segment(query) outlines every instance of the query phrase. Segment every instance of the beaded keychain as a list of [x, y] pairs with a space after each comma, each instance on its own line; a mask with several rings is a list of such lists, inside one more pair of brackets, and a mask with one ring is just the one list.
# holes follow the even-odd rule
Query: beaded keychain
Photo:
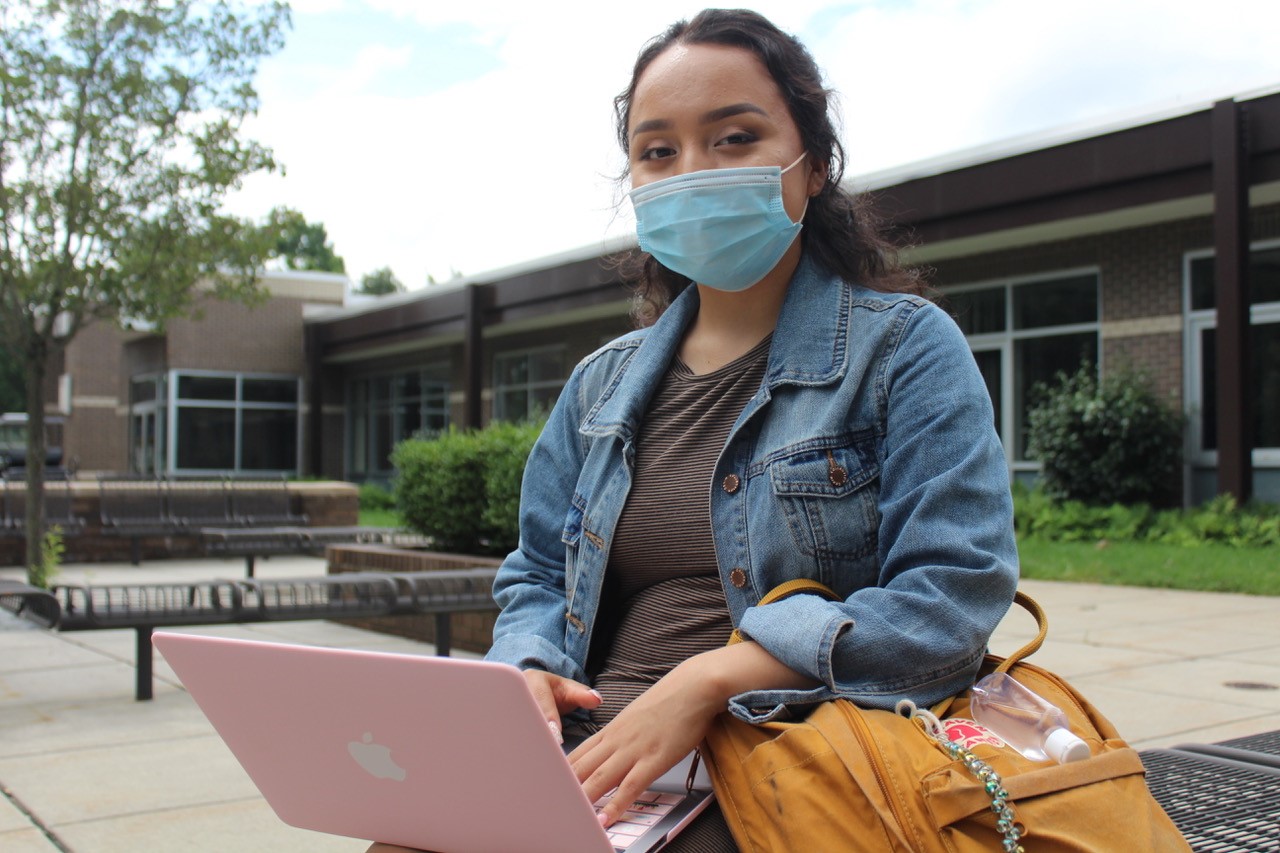
[[1026, 853], [1020, 841], [1026, 833], [1024, 827], [1017, 821], [1013, 806], [999, 774], [987, 763], [962, 744], [950, 740], [937, 717], [929, 711], [917, 708], [911, 700], [901, 700], [896, 707], [897, 714], [919, 721], [928, 735], [941, 745], [952, 758], [963, 763], [967, 770], [982, 784], [987, 795], [991, 797], [991, 808], [996, 820], [996, 827], [1003, 837], [1002, 849], [1007, 853]]

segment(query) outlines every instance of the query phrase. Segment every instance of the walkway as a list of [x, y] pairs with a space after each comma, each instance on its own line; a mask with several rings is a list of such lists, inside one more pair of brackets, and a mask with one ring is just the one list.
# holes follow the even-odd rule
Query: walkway
[[[293, 829], [277, 820], [165, 664], [157, 657], [155, 700], [138, 704], [133, 698], [133, 630], [60, 634], [30, 629], [0, 610], [0, 849], [6, 853], [247, 852], [360, 853], [367, 844]], [[1033, 660], [1069, 678], [1138, 748], [1213, 741], [1280, 728], [1280, 599], [1044, 582], [1024, 582], [1023, 587], [1042, 603], [1050, 618], [1050, 640]], [[205, 633], [347, 647], [431, 653], [430, 645], [318, 621], [202, 628]], [[200, 560], [163, 563], [67, 566], [58, 578], [61, 583], [192, 580], [240, 576], [239, 561]], [[322, 560], [305, 558], [273, 558], [260, 564], [259, 577], [313, 576], [324, 572]], [[1035, 632], [1031, 617], [1016, 611], [1005, 621], [992, 644], [997, 652], [1009, 652]], [[21, 578], [21, 570], [0, 567], [0, 577]]]

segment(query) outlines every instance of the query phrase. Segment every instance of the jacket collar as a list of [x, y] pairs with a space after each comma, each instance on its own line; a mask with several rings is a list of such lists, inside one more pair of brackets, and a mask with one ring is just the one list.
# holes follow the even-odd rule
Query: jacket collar
[[817, 386], [839, 381], [846, 369], [848, 327], [853, 289], [837, 276], [829, 272], [807, 253], [802, 256], [783, 303], [771, 348], [765, 382], [771, 389], [786, 383]]
[[[806, 253], [801, 259], [786, 294], [772, 342], [764, 382], [770, 390], [786, 383], [817, 386], [839, 381], [845, 370], [851, 288], [836, 276], [828, 272]], [[667, 308], [583, 422], [580, 432], [591, 435], [618, 434], [624, 438], [632, 438], [643, 416], [643, 410], [669, 368], [685, 332], [697, 314], [699, 303], [697, 287], [689, 286]]]

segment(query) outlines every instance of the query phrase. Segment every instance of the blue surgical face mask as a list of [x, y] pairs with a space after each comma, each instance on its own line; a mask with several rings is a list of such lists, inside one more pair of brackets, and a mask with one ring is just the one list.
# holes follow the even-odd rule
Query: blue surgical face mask
[[783, 205], [781, 176], [805, 158], [803, 154], [784, 169], [776, 166], [715, 169], [683, 174], [640, 186], [629, 193], [635, 209], [640, 247], [664, 266], [700, 284], [724, 291], [742, 291], [764, 278], [782, 258], [802, 227], [800, 222], [792, 222]]

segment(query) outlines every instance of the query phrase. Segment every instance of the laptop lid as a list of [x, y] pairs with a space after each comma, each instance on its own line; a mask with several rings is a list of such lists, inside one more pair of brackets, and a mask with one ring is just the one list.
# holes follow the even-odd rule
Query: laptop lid
[[[546, 853], [657, 850], [704, 808], [711, 795], [704, 789], [691, 801], [640, 816], [641, 824], [617, 827], [629, 834], [605, 833], [518, 670], [505, 664], [461, 659], [303, 646], [157, 631], [152, 640], [277, 815], [291, 825], [322, 832], [451, 853], [490, 853], [495, 850]], [[667, 791], [683, 794], [688, 769], [678, 768], [664, 778]]]

